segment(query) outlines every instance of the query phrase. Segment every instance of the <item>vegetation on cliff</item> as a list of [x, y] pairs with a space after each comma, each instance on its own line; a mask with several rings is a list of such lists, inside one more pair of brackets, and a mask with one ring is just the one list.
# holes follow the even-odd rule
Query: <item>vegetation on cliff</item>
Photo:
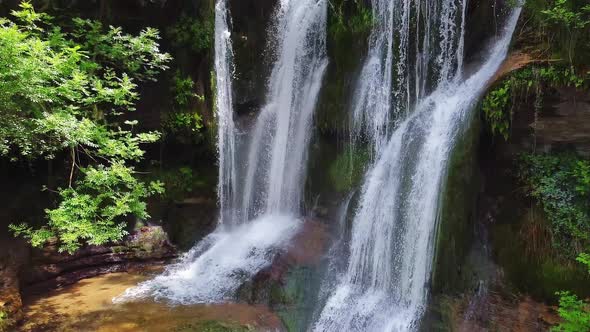
[[145, 183], [138, 179], [133, 164], [142, 160], [145, 152], [140, 146], [159, 140], [159, 132], [140, 132], [134, 129], [138, 120], [125, 120], [124, 115], [134, 110], [139, 96], [137, 84], [155, 79], [160, 72], [166, 69], [171, 57], [158, 49], [158, 30], [147, 28], [135, 36], [124, 33], [120, 28], [103, 26], [100, 22], [75, 18], [65, 26], [58, 26], [52, 17], [44, 13], [37, 13], [29, 2], [23, 2], [18, 10], [12, 12], [12, 19], [4, 18], [0, 21], [0, 154], [13, 160], [55, 159], [64, 156], [70, 160], [66, 184], [56, 190], [60, 201], [57, 208], [46, 210], [48, 225], [35, 229], [24, 223], [10, 226], [16, 234], [28, 238], [35, 247], [55, 238], [59, 240], [61, 250], [71, 252], [79, 248], [82, 242], [98, 245], [119, 240], [125, 235], [126, 217], [133, 216], [142, 219], [147, 217], [145, 198], [163, 191], [163, 185], [157, 181]]
[[590, 162], [571, 153], [557, 153], [553, 154], [526, 154], [521, 156], [519, 176], [524, 186], [525, 192], [538, 201], [543, 208], [550, 221], [553, 238], [553, 246], [565, 256], [574, 257], [590, 246]]
[[[537, 118], [548, 108], [544, 105], [550, 96], [559, 95], [560, 90], [587, 91], [590, 86], [590, 74], [587, 69], [590, 64], [590, 6], [587, 1], [573, 0], [531, 0], [526, 2], [520, 32], [517, 38], [515, 48], [531, 57], [530, 63], [512, 72], [494, 85], [483, 99], [480, 107], [490, 133], [507, 141], [511, 138], [511, 131], [514, 112], [524, 109], [530, 110], [534, 118], [531, 126], [533, 138], [537, 129]], [[533, 150], [523, 154], [516, 160], [517, 177], [522, 187], [524, 195], [529, 197], [541, 207], [548, 222], [546, 226], [540, 221], [537, 228], [548, 232], [551, 243], [550, 251], [544, 259], [548, 260], [544, 266], [574, 266], [576, 257], [580, 263], [588, 262], [586, 253], [590, 248], [590, 162], [567, 147], [558, 148], [538, 155], [533, 142]], [[571, 292], [562, 291], [558, 293], [560, 307], [558, 311], [564, 322], [554, 328], [558, 331], [585, 331], [590, 329], [590, 304], [581, 300]]]
[[520, 32], [516, 41], [516, 48], [531, 55], [533, 59], [530, 65], [511, 73], [489, 91], [482, 102], [481, 108], [492, 133], [508, 139], [514, 109], [517, 104], [530, 100], [529, 96], [534, 95], [536, 108], [541, 108], [542, 93], [561, 87], [588, 88], [590, 78], [587, 68], [590, 63], [590, 6], [585, 1], [571, 0], [532, 0], [526, 2]]

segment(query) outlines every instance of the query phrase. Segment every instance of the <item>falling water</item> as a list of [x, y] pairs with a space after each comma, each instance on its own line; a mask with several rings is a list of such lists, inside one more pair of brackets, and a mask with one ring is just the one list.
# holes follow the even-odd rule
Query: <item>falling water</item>
[[[219, 123], [219, 197], [221, 209], [220, 227], [198, 244], [182, 258], [180, 262], [169, 267], [164, 274], [130, 289], [115, 302], [149, 296], [174, 303], [210, 303], [232, 299], [241, 285], [270, 264], [278, 252], [285, 249], [301, 224], [299, 217], [306, 167], [307, 149], [311, 133], [311, 123], [318, 93], [327, 64], [326, 51], [326, 28], [327, 0], [280, 0], [274, 19], [274, 39], [270, 45], [277, 45], [277, 56], [268, 85], [269, 89], [266, 106], [260, 112], [250, 135], [249, 153], [244, 161], [236, 151], [236, 130], [233, 117], [231, 91], [232, 54], [226, 0], [218, 0], [216, 7], [217, 116]], [[245, 174], [240, 174], [243, 168], [237, 166], [246, 164]], [[245, 181], [238, 181], [238, 177], [244, 177]]]
[[[216, 8], [216, 58], [217, 86], [217, 113], [219, 125], [219, 198], [222, 214], [221, 219], [222, 223], [228, 222], [234, 225], [247, 222], [261, 215], [283, 213], [298, 214], [302, 198], [303, 185], [307, 162], [307, 150], [309, 143], [312, 119], [325, 70], [327, 66], [326, 41], [327, 0], [280, 0], [271, 25], [271, 46], [276, 46], [277, 61], [274, 65], [268, 85], [267, 103], [262, 109], [248, 135], [249, 144], [245, 144], [248, 151], [247, 155], [239, 155], [236, 150], [236, 130], [233, 119], [231, 89], [232, 49], [229, 31], [227, 10], [225, 1], [218, 1]], [[243, 167], [237, 167], [237, 157], [244, 157], [239, 162]], [[237, 180], [238, 176], [244, 178], [241, 182]]]
[[[391, 130], [396, 124], [396, 120], [403, 119], [413, 105], [426, 94], [428, 86], [437, 83], [432, 81], [435, 76], [440, 84], [454, 77], [452, 73], [462, 73], [466, 6], [467, 0], [447, 0], [427, 1], [405, 0], [373, 0], [372, 5], [375, 24], [370, 37], [368, 55], [358, 81], [352, 112], [352, 125], [353, 141], [357, 141], [362, 134], [370, 142], [375, 152], [381, 151], [388, 140]], [[410, 51], [410, 36], [415, 36], [415, 54], [412, 58]], [[412, 17], [417, 18], [415, 26], [411, 26]], [[411, 67], [415, 68], [412, 76]]]
[[237, 197], [234, 191], [236, 187], [237, 174], [236, 165], [236, 141], [233, 107], [232, 89], [233, 55], [231, 36], [228, 22], [229, 18], [226, 0], [219, 0], [215, 7], [215, 62], [216, 84], [216, 116], [218, 124], [218, 140], [217, 144], [219, 163], [218, 200], [220, 208], [220, 216], [219, 223], [224, 224], [233, 222], [237, 219], [234, 208]]
[[241, 214], [245, 220], [267, 213], [299, 213], [307, 164], [307, 153], [313, 115], [325, 70], [327, 66], [326, 45], [326, 28], [327, 0], [281, 0], [274, 24], [279, 57], [273, 69], [269, 83], [268, 103], [262, 110], [256, 121], [250, 143], [245, 185], [242, 200]]
[[[374, 0], [377, 18], [392, 21], [392, 11], [386, 4], [396, 3], [396, 8], [420, 13], [422, 23], [422, 49], [416, 57], [416, 78], [409, 77], [405, 64], [396, 66], [397, 78], [390, 80], [379, 69], [387, 65], [387, 59], [371, 58], [371, 49], [357, 92], [357, 97], [363, 99], [360, 110], [355, 109], [355, 121], [362, 121], [364, 132], [374, 147], [377, 158], [365, 180], [353, 223], [348, 264], [332, 287], [313, 329], [317, 331], [409, 331], [417, 329], [426, 302], [434, 250], [434, 235], [438, 213], [438, 204], [450, 153], [457, 137], [469, 122], [470, 111], [505, 57], [521, 9], [514, 9], [501, 36], [488, 51], [487, 59], [475, 73], [466, 79], [462, 79], [465, 2], [452, 0], [428, 1], [412, 9], [408, 0], [402, 6], [399, 1]], [[397, 54], [374, 53], [399, 59], [409, 59], [403, 49], [397, 48]], [[388, 24], [377, 24], [374, 33], [389, 35], [394, 31], [384, 29]], [[398, 10], [393, 21], [404, 22], [409, 14]], [[387, 82], [391, 82], [392, 100], [387, 95]], [[402, 31], [409, 31], [402, 23], [394, 25]], [[397, 116], [397, 124], [389, 124], [391, 115]], [[405, 38], [397, 38], [402, 47], [407, 47]], [[436, 77], [431, 82], [417, 82], [428, 78]], [[433, 89], [428, 95], [424, 90], [432, 85]], [[431, 52], [445, 55], [432, 58]], [[376, 80], [377, 84], [362, 80]], [[409, 84], [414, 78], [417, 84]], [[377, 118], [384, 122], [373, 122]], [[395, 101], [400, 97], [404, 102]], [[419, 31], [419, 25], [413, 29]]]
[[[375, 150], [379, 150], [387, 136], [390, 120], [390, 107], [392, 84], [392, 75], [394, 28], [394, 8], [400, 7], [399, 1], [373, 1], [373, 7], [372, 14], [376, 23], [370, 37], [370, 45], [368, 55], [360, 75], [359, 82], [355, 96], [352, 115], [353, 121], [352, 132], [357, 137], [363, 129], [373, 143]], [[402, 8], [407, 10], [407, 5]], [[403, 12], [398, 10], [397, 14]]]

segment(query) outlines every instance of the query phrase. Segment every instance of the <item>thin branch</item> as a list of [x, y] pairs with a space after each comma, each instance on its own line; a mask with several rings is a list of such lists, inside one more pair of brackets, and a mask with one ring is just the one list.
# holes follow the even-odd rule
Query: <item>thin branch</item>
[[72, 162], [70, 174], [69, 179], [69, 187], [72, 188], [72, 184], [74, 171], [76, 164], [75, 165], [76, 160], [76, 156], [74, 148], [72, 146], [71, 150], [71, 154]]

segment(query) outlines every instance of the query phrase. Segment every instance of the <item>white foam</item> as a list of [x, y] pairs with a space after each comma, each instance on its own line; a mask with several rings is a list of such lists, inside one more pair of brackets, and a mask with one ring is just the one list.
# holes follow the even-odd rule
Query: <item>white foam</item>
[[128, 289], [124, 294], [114, 299], [114, 303], [145, 298], [151, 298], [177, 304], [212, 303], [221, 302], [233, 299], [238, 288], [246, 281], [250, 279], [259, 271], [270, 265], [278, 253], [287, 249], [292, 238], [297, 232], [302, 223], [299, 219], [283, 215], [267, 215], [243, 225], [238, 226], [229, 231], [218, 230], [207, 237], [191, 250], [177, 263], [168, 267], [164, 273], [133, 288]]

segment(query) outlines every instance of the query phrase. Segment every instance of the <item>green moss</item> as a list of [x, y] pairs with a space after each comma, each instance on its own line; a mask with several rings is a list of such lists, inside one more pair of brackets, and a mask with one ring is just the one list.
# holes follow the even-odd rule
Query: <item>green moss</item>
[[119, 254], [124, 252], [127, 251], [128, 248], [125, 246], [112, 246], [111, 248], [111, 252], [114, 254]]
[[204, 190], [210, 188], [214, 188], [216, 183], [216, 178], [204, 173], [194, 171], [190, 164], [178, 167], [174, 167], [163, 169], [158, 168], [152, 170], [148, 177], [148, 179], [162, 181], [165, 185], [165, 192], [164, 197], [170, 201], [180, 201], [200, 190]]
[[8, 319], [8, 315], [5, 311], [1, 310], [0, 311], [0, 331], [4, 331], [7, 327]]
[[274, 295], [283, 302], [279, 305], [273, 303], [272, 309], [278, 314], [287, 330], [288, 331], [306, 331], [306, 328], [310, 321], [312, 313], [319, 289], [319, 274], [313, 268], [305, 267], [298, 267], [291, 270], [285, 279], [284, 285], [277, 290], [281, 295]]
[[273, 283], [270, 288], [270, 302], [271, 306], [287, 304], [291, 301], [290, 300], [283, 290], [280, 284], [276, 283]]
[[332, 186], [337, 192], [348, 192], [359, 185], [362, 180], [366, 166], [369, 160], [369, 152], [365, 149], [357, 149], [353, 151], [349, 149], [339, 155], [332, 163], [329, 169], [329, 175]]
[[435, 292], [444, 292], [461, 291], [469, 286], [471, 274], [467, 271], [469, 267], [464, 261], [471, 247], [473, 232], [474, 215], [479, 184], [477, 173], [477, 147], [479, 143], [479, 122], [475, 121], [468, 131], [458, 139], [458, 143], [453, 152], [449, 163], [447, 179], [443, 190], [437, 237], [436, 252], [433, 275], [433, 288]]
[[330, 62], [322, 89], [315, 121], [317, 127], [321, 133], [334, 135], [347, 131], [349, 110], [350, 95], [353, 90], [359, 68], [367, 48], [367, 42], [373, 22], [370, 10], [359, 1], [347, 1], [339, 0], [333, 2], [329, 12], [329, 26], [328, 51]]
[[210, 320], [210, 321], [199, 322], [193, 323], [184, 324], [174, 329], [174, 332], [243, 332], [254, 331], [254, 329], [248, 326], [240, 326], [240, 325], [223, 322]]

